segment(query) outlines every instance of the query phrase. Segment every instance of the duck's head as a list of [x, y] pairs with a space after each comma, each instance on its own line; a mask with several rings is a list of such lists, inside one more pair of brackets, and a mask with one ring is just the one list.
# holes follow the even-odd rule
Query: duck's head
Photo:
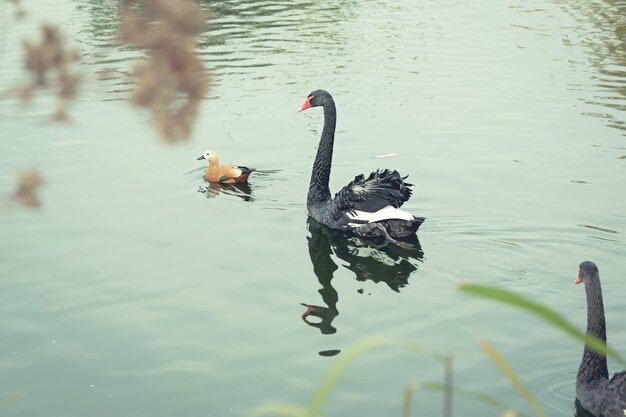
[[579, 266], [579, 272], [577, 277], [574, 282], [575, 284], [579, 284], [589, 280], [590, 279], [594, 279], [598, 277], [599, 272], [597, 266], [593, 262], [589, 261], [584, 261]]
[[324, 90], [315, 90], [308, 95], [306, 100], [302, 106], [300, 106], [299, 111], [300, 112], [307, 109], [311, 107], [322, 106], [326, 103], [328, 99], [332, 100], [332, 96], [328, 92]]
[[217, 163], [218, 157], [215, 151], [209, 150], [207, 151], [206, 151], [199, 157], [196, 159], [199, 160], [206, 159], [209, 163], [210, 164]]

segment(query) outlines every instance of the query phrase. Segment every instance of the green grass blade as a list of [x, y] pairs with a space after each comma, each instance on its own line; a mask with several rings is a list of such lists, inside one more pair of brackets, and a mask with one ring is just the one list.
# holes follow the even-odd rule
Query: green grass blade
[[280, 403], [271, 403], [261, 406], [260, 406], [251, 411], [248, 415], [252, 417], [265, 415], [269, 415], [289, 417], [307, 417], [307, 410], [299, 407], [294, 406], [290, 404]]
[[333, 364], [325, 377], [318, 387], [312, 399], [308, 417], [318, 417], [321, 410], [334, 386], [349, 365], [358, 357], [367, 351], [380, 346], [390, 346], [399, 347], [422, 354], [426, 353], [438, 360], [443, 361], [445, 356], [440, 353], [413, 342], [381, 337], [373, 337], [358, 342], [347, 349]]
[[526, 400], [537, 417], [547, 417], [543, 409], [533, 395], [523, 383], [517, 374], [512, 369], [500, 354], [485, 340], [479, 340], [481, 346], [485, 352], [507, 378], [511, 381], [513, 385], [523, 398]]
[[406, 386], [403, 404], [403, 412], [402, 417], [410, 417], [412, 408], [412, 402], [414, 395], [417, 390], [421, 388], [421, 383], [411, 383]]
[[1, 411], [7, 408], [20, 399], [21, 399], [22, 395], [23, 395], [21, 390], [17, 390], [7, 398], [4, 400], [0, 401], [0, 411]]
[[[479, 392], [455, 387], [453, 387], [452, 390], [453, 395], [476, 401], [490, 406], [502, 412], [512, 410], [512, 407], [496, 398]], [[411, 395], [419, 389], [443, 392], [446, 390], [446, 385], [439, 382], [427, 381], [407, 385], [407, 395]], [[405, 398], [405, 411], [407, 404], [410, 405], [410, 399]], [[526, 414], [520, 412], [517, 414], [521, 417], [530, 417]], [[406, 410], [404, 416], [407, 417], [410, 415]]]
[[595, 351], [606, 356], [613, 358], [623, 366], [626, 367], [626, 362], [618, 352], [608, 346], [601, 340], [593, 336], [587, 335], [583, 332], [579, 330], [557, 313], [549, 308], [502, 288], [478, 284], [461, 284], [459, 287], [460, 291], [490, 299], [521, 308], [530, 312], [538, 316], [567, 333], [583, 341]]
[[444, 367], [445, 371], [444, 376], [444, 384], [445, 388], [444, 392], [444, 396], [443, 417], [452, 417], [452, 409], [453, 403], [452, 399], [453, 385], [453, 359], [451, 354], [447, 354], [445, 358], [444, 363]]

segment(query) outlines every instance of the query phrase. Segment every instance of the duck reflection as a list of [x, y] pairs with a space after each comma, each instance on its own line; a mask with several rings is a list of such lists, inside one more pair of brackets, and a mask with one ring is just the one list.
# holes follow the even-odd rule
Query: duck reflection
[[254, 201], [252, 194], [252, 189], [248, 183], [244, 183], [228, 184], [208, 182], [205, 181], [199, 188], [198, 192], [204, 193], [207, 198], [216, 198], [221, 193], [238, 197], [246, 201]]
[[[318, 328], [322, 334], [331, 334], [336, 333], [336, 328], [332, 326], [332, 322], [339, 313], [337, 309], [338, 294], [331, 284], [334, 272], [339, 268], [333, 260], [332, 255], [336, 256], [345, 262], [341, 265], [354, 272], [358, 281], [370, 280], [376, 283], [383, 281], [391, 290], [398, 292], [407, 285], [409, 276], [418, 269], [418, 265], [423, 261], [423, 252], [416, 235], [410, 240], [404, 241], [405, 245], [401, 246], [393, 244], [376, 245], [374, 241], [368, 241], [355, 237], [350, 237], [329, 228], [309, 217], [307, 223], [310, 234], [307, 238], [310, 258], [313, 266], [313, 270], [322, 287], [319, 291], [325, 306], [304, 303], [300, 303], [308, 309], [302, 315], [302, 320], [310, 326]], [[310, 317], [315, 317], [320, 320], [311, 321]]]

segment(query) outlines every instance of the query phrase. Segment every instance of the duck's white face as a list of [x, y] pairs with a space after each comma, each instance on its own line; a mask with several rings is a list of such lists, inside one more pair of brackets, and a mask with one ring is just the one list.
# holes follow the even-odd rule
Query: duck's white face
[[213, 163], [217, 162], [217, 154], [213, 151], [209, 150], [204, 152], [201, 157], [197, 158], [199, 159], [197, 160], [204, 159], [210, 162], [208, 163]]

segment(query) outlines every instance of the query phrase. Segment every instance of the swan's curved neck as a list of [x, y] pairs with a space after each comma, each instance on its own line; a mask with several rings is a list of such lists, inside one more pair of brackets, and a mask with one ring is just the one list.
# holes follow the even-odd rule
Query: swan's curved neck
[[329, 181], [331, 169], [334, 139], [336, 124], [336, 111], [335, 104], [332, 98], [328, 98], [324, 106], [324, 124], [312, 172], [307, 201], [307, 205], [324, 202], [331, 198], [329, 187]]
[[[597, 276], [585, 281], [587, 301], [587, 334], [592, 335], [605, 342], [606, 342], [606, 328], [601, 286]], [[584, 382], [593, 380], [601, 377], [608, 378], [608, 371], [606, 357], [594, 351], [587, 345], [585, 345], [582, 361], [578, 373], [577, 379]]]

